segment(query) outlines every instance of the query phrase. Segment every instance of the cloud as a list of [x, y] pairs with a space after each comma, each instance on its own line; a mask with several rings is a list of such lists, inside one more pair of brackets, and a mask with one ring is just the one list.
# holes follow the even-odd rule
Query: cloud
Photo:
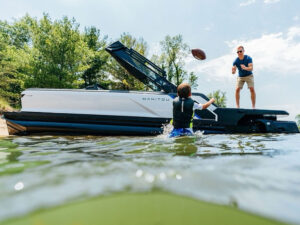
[[233, 76], [228, 76], [229, 72], [231, 71], [231, 67], [233, 59], [233, 56], [228, 54], [212, 60], [206, 62], [200, 63], [193, 58], [191, 57], [186, 60], [187, 68], [189, 68], [189, 72], [190, 72], [194, 71], [196, 74], [200, 73], [198, 74], [206, 75], [207, 78], [211, 80], [220, 81], [231, 81]]
[[85, 0], [60, 0], [60, 2], [66, 5], [73, 5], [73, 4], [77, 5], [81, 5], [85, 3]]
[[232, 79], [227, 75], [231, 73], [230, 69], [233, 61], [236, 56], [236, 46], [242, 45], [245, 47], [246, 53], [250, 55], [253, 59], [255, 73], [258, 75], [267, 71], [279, 76], [290, 76], [294, 75], [300, 71], [300, 27], [291, 27], [285, 34], [281, 33], [265, 34], [259, 38], [250, 40], [233, 40], [226, 43], [231, 49], [229, 53], [201, 64], [194, 62], [196, 61], [187, 59], [186, 63], [188, 64], [187, 68], [192, 71], [209, 76], [213, 76], [216, 81], [220, 81], [222, 78], [225, 82]]
[[240, 3], [241, 8], [242, 7], [250, 5], [255, 3], [257, 1], [255, 0], [248, 0], [248, 1]]
[[298, 21], [299, 20], [299, 16], [294, 16], [293, 19], [294, 21]]
[[279, 2], [281, 0], [264, 0], [265, 5], [266, 4], [270, 4]]
[[[255, 0], [248, 0], [244, 2], [242, 2], [239, 4], [241, 8], [242, 7], [243, 7], [251, 5], [255, 3], [257, 1]], [[267, 4], [271, 4], [279, 2], [281, 0], [263, 0], [263, 3]]]
[[214, 25], [214, 24], [211, 23], [206, 26], [204, 28], [205, 31], [211, 31], [213, 29]]

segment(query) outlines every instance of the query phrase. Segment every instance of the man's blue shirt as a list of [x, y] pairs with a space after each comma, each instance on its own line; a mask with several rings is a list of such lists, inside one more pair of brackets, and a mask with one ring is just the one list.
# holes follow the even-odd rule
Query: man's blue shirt
[[233, 62], [233, 66], [236, 66], [238, 68], [239, 72], [239, 77], [245, 77], [251, 75], [252, 75], [252, 71], [248, 71], [244, 70], [241, 68], [241, 64], [244, 64], [247, 68], [249, 63], [252, 63], [252, 58], [250, 56], [246, 55], [245, 54], [243, 60], [241, 60], [237, 57], [235, 61]]

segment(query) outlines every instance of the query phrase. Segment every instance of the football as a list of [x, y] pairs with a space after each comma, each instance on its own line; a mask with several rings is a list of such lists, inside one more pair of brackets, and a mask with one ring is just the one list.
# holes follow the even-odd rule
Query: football
[[206, 59], [206, 55], [204, 51], [200, 49], [192, 49], [191, 51], [193, 56], [197, 59], [200, 60], [204, 60]]

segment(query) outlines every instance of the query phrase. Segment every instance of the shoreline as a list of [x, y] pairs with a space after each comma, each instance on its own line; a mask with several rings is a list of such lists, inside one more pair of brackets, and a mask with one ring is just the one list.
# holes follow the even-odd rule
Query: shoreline
[[9, 136], [8, 128], [7, 125], [6, 120], [2, 118], [2, 114], [0, 112], [0, 137], [4, 137]]

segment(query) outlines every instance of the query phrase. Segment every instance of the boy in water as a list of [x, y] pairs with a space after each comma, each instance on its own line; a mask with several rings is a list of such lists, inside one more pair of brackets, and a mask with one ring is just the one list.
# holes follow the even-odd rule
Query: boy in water
[[192, 122], [194, 111], [194, 110], [198, 109], [202, 110], [208, 108], [215, 100], [214, 98], [210, 99], [207, 103], [203, 104], [196, 103], [191, 97], [191, 88], [189, 84], [187, 83], [183, 83], [178, 86], [177, 91], [178, 97], [176, 97], [173, 101], [173, 124], [174, 128], [170, 134], [170, 137], [173, 137], [187, 135], [193, 135], [193, 131], [192, 129], [193, 125]]

